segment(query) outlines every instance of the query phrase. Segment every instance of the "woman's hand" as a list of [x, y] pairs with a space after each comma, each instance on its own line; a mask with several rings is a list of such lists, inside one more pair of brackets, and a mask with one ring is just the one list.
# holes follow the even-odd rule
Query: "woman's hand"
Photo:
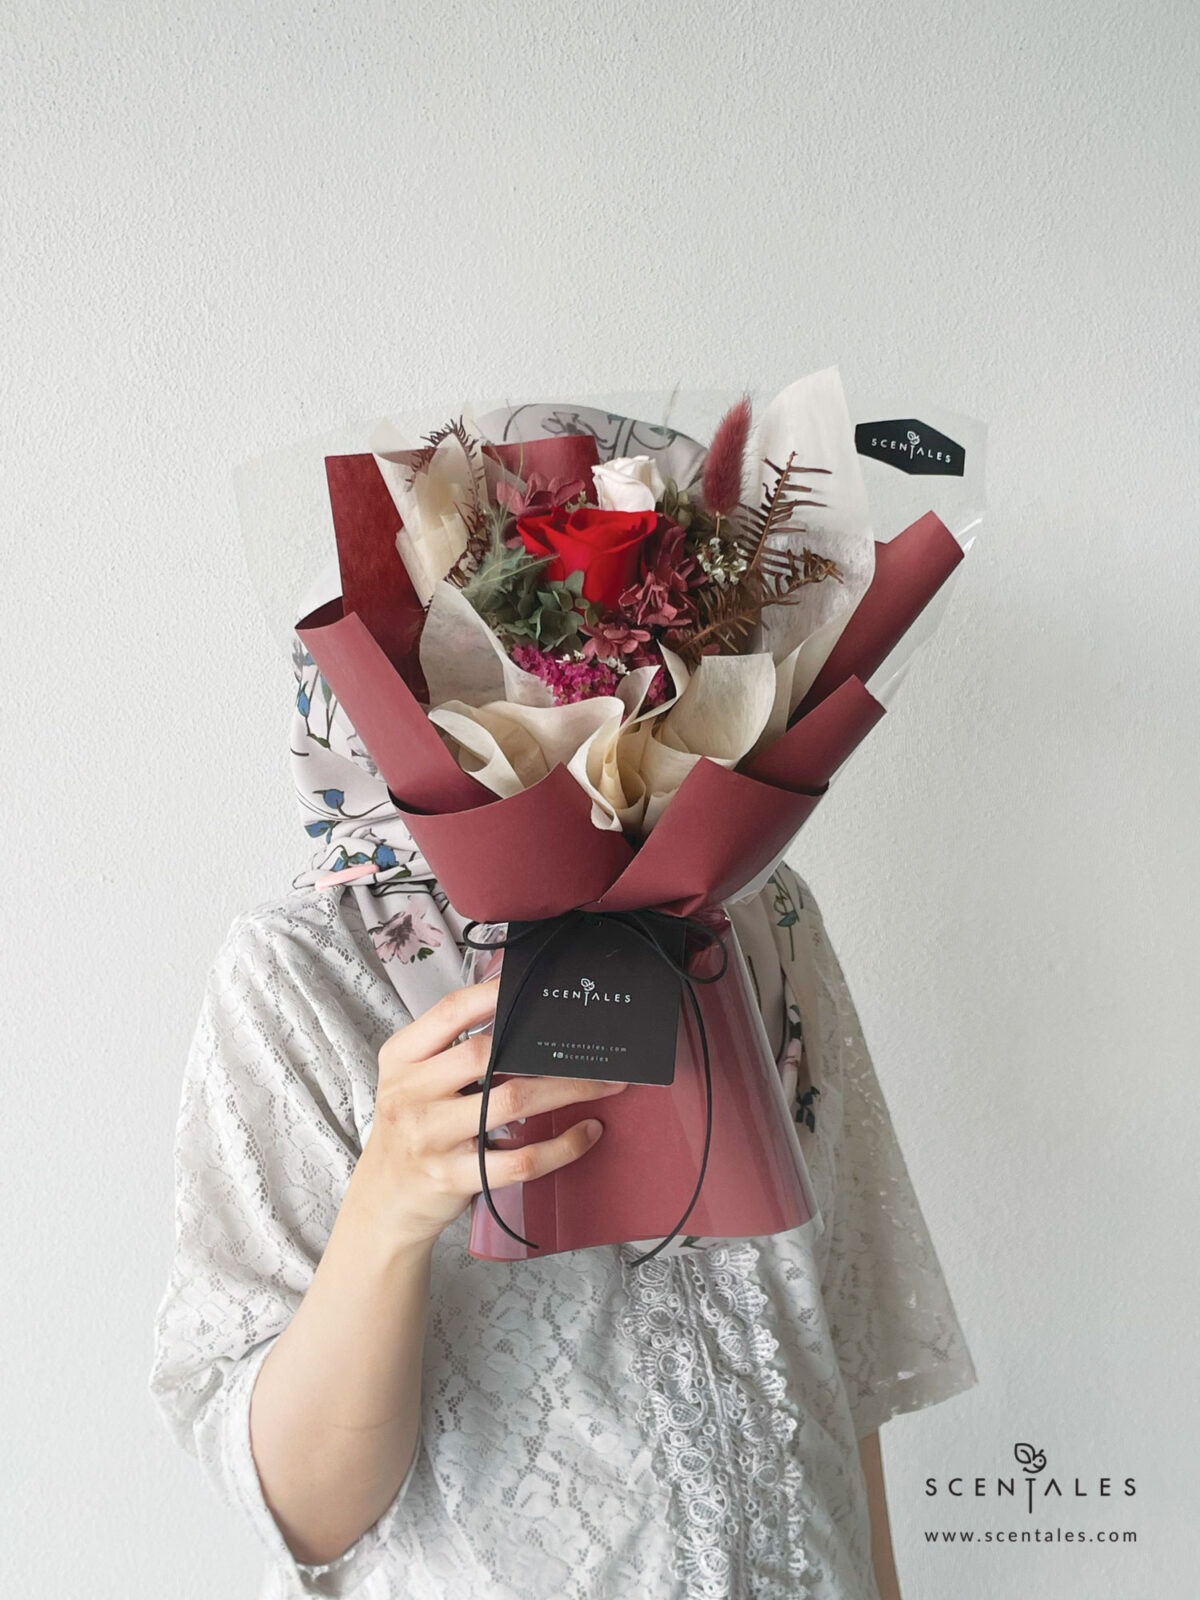
[[[499, 979], [495, 978], [450, 992], [417, 1019], [391, 1036], [381, 1048], [374, 1121], [350, 1183], [370, 1195], [371, 1208], [394, 1243], [430, 1242], [461, 1213], [481, 1187], [478, 1150], [480, 1101], [471, 1090], [486, 1071], [491, 1045], [489, 1032], [453, 1042], [494, 1015]], [[489, 1095], [487, 1128], [489, 1133], [511, 1121], [585, 1100], [600, 1100], [624, 1090], [627, 1084], [569, 1077], [519, 1076], [503, 1080]], [[587, 1118], [553, 1138], [507, 1150], [485, 1152], [488, 1183], [494, 1189], [531, 1180], [580, 1158], [603, 1132], [601, 1122]]]

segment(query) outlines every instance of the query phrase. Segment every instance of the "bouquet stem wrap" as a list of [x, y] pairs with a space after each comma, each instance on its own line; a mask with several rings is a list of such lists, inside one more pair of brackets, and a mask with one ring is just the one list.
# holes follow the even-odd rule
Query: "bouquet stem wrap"
[[[681, 1010], [672, 1084], [664, 1086], [634, 1083], [604, 1105], [605, 1136], [586, 1158], [538, 1179], [474, 1197], [468, 1248], [479, 1259], [513, 1260], [662, 1234], [661, 1243], [633, 1264], [653, 1257], [681, 1230], [712, 1238], [756, 1237], [797, 1228], [818, 1214], [804, 1157], [735, 930], [723, 909], [711, 908], [687, 920], [706, 936], [688, 941], [684, 964], [694, 982]], [[493, 1148], [512, 1148], [557, 1136], [593, 1113], [586, 1101], [525, 1118], [492, 1136]], [[503, 958], [499, 951], [484, 963], [479, 976], [493, 976]]]

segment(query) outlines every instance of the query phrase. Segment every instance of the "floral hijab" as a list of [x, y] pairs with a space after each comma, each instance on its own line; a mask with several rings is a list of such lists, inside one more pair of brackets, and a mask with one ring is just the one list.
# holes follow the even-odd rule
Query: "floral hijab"
[[463, 981], [463, 955], [460, 937], [466, 921], [455, 912], [403, 823], [371, 758], [311, 656], [297, 640], [292, 650], [296, 690], [290, 744], [292, 775], [305, 830], [313, 846], [309, 869], [294, 879], [295, 888], [348, 888], [354, 895], [377, 955], [407, 1009], [415, 1017]]

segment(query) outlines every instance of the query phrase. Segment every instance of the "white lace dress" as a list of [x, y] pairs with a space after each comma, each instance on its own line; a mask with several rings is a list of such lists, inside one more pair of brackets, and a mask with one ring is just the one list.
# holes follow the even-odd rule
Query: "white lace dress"
[[633, 1246], [600, 1247], [516, 1264], [480, 1262], [466, 1252], [466, 1212], [435, 1244], [418, 1453], [391, 1507], [334, 1563], [312, 1567], [293, 1560], [262, 1496], [249, 1442], [249, 1397], [259, 1366], [296, 1308], [315, 1269], [372, 1118], [378, 1046], [408, 1019], [373, 951], [350, 894], [303, 892], [238, 918], [214, 963], [185, 1074], [176, 1139], [176, 1250], [156, 1320], [151, 1392], [170, 1431], [260, 1538], [269, 1561], [260, 1600], [316, 1595], [418, 1600], [877, 1600], [857, 1442], [891, 1416], [942, 1401], [976, 1383], [975, 1369], [902, 1157], [841, 968], [808, 885], [785, 868], [750, 909], [783, 962], [789, 1090], [825, 1227], [689, 1250], [632, 1266]]

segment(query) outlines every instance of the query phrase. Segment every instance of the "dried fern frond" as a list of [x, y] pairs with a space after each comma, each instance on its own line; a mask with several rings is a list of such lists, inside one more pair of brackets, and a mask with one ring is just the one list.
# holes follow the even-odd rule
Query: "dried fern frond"
[[714, 644], [725, 654], [741, 651], [768, 606], [795, 603], [808, 585], [832, 577], [841, 583], [844, 579], [838, 564], [804, 545], [798, 552], [793, 545], [808, 528], [795, 517], [801, 507], [825, 504], [812, 495], [812, 486], [800, 480], [811, 473], [828, 473], [828, 469], [798, 466], [794, 451], [782, 468], [769, 460], [765, 463], [774, 474], [774, 481], [765, 485], [759, 507], [740, 506], [737, 519], [717, 518], [715, 541], [736, 559], [731, 563], [709, 557], [713, 565], [737, 575], [708, 584], [696, 592], [698, 617], [694, 629], [671, 638], [671, 646], [691, 666]]
[[469, 459], [474, 462], [478, 441], [467, 429], [462, 415], [421, 437], [424, 443], [411, 452], [409, 465], [412, 475], [427, 470], [439, 446], [450, 438], [456, 439]]
[[733, 537], [752, 568], [756, 568], [771, 540], [807, 530], [805, 524], [793, 522], [794, 513], [803, 506], [822, 506], [826, 503], [818, 499], [802, 497], [813, 494], [813, 486], [799, 482], [800, 477], [810, 474], [830, 475], [830, 469], [802, 466], [796, 463], [794, 450], [782, 468], [767, 458], [763, 464], [775, 474], [774, 484], [764, 484], [760, 505], [754, 508], [741, 503], [738, 510], [736, 531]]
[[455, 506], [466, 532], [466, 541], [463, 553], [447, 575], [452, 582], [461, 585], [465, 578], [486, 556], [492, 541], [492, 519], [496, 509], [490, 503], [480, 439], [467, 428], [463, 417], [459, 416], [424, 436], [422, 445], [411, 453], [408, 464], [410, 486], [418, 475], [428, 471], [440, 446], [451, 438], [459, 444], [470, 470], [468, 504]]
[[765, 604], [784, 603], [805, 586], [832, 577], [840, 583], [845, 579], [837, 562], [821, 555], [805, 546], [799, 554], [790, 549], [782, 551], [771, 551], [760, 564], [764, 589], [770, 595]]
[[737, 590], [714, 590], [719, 598], [695, 628], [685, 635], [668, 634], [668, 643], [690, 668], [697, 664], [708, 647], [716, 643], [725, 654], [738, 653], [740, 644], [752, 632], [760, 617], [762, 607]]
[[[499, 551], [504, 551], [508, 555], [523, 555], [527, 553], [508, 550], [504, 542], [507, 529], [512, 519], [504, 507], [486, 503], [481, 507], [458, 508], [467, 531], [466, 543], [462, 555], [446, 575], [449, 582], [464, 588], [485, 566], [492, 564], [492, 571]], [[481, 516], [474, 515], [477, 510], [481, 510]]]
[[696, 627], [686, 633], [676, 633], [667, 641], [688, 665], [694, 667], [707, 647], [717, 644], [722, 653], [738, 653], [761, 620], [763, 611], [769, 606], [797, 603], [807, 585], [832, 577], [839, 582], [845, 581], [837, 563], [806, 548], [798, 555], [793, 551], [773, 552], [734, 584], [710, 585], [697, 592], [698, 616]]

